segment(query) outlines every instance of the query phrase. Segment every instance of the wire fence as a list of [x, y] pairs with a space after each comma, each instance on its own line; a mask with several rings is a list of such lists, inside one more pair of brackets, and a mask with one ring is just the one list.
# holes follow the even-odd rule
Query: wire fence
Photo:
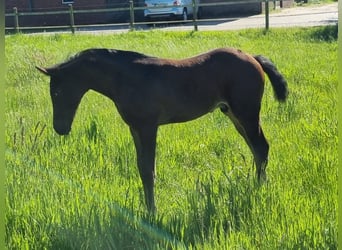
[[[92, 9], [79, 9], [75, 10], [72, 4], [69, 4], [67, 8], [63, 10], [31, 12], [19, 12], [15, 6], [12, 13], [5, 13], [5, 17], [13, 18], [13, 26], [5, 27], [5, 31], [10, 32], [16, 32], [44, 30], [44, 31], [55, 30], [70, 31], [74, 33], [78, 30], [84, 28], [106, 28], [125, 27], [131, 30], [135, 30], [137, 26], [144, 25], [172, 24], [181, 23], [192, 23], [194, 32], [198, 30], [198, 23], [208, 21], [227, 21], [234, 20], [237, 18], [221, 18], [199, 19], [198, 10], [207, 7], [214, 7], [238, 4], [264, 4], [265, 24], [265, 29], [269, 30], [269, 4], [271, 1], [274, 9], [276, 5], [276, 1], [264, 0], [249, 0], [207, 3], [199, 3], [195, 0], [192, 0], [192, 5], [182, 5], [177, 7], [183, 7], [192, 8], [193, 10], [192, 19], [187, 20], [145, 21], [147, 20], [135, 22], [135, 15], [136, 11], [143, 11], [147, 9], [159, 9], [162, 7], [140, 7], [134, 6], [133, 0], [129, 0], [127, 7]], [[84, 14], [90, 14], [99, 13], [103, 14], [107, 13], [124, 12], [129, 12], [129, 22], [98, 24], [79, 24], [75, 23], [75, 15]], [[20, 18], [27, 16], [50, 16], [53, 15], [68, 15], [69, 20], [67, 25], [59, 25], [33, 26], [29, 27], [20, 25]], [[282, 7], [283, 0], [279, 0], [280, 7]]]

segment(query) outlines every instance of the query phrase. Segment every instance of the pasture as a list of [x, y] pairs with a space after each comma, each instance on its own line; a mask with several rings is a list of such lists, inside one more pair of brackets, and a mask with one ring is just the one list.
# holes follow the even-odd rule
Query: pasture
[[[316, 28], [273, 29], [266, 33], [260, 29], [228, 32], [135, 32], [113, 35], [14, 35], [5, 37], [6, 81], [5, 95], [6, 183], [6, 243], [9, 249], [337, 249], [337, 26]], [[156, 190], [156, 203], [158, 211], [155, 217], [147, 216], [141, 183], [136, 164], [134, 146], [128, 128], [119, 116], [112, 101], [91, 91], [84, 97], [76, 115], [70, 135], [63, 137], [57, 135], [52, 127], [52, 108], [49, 93], [48, 78], [36, 71], [35, 66], [49, 66], [63, 61], [81, 50], [91, 47], [102, 47], [131, 50], [166, 58], [185, 58], [214, 48], [227, 46], [239, 48], [252, 54], [261, 54], [271, 59], [287, 79], [290, 93], [286, 104], [280, 104], [274, 99], [272, 87], [267, 79], [260, 118], [270, 146], [269, 163], [267, 169], [268, 181], [260, 186], [256, 181], [252, 154], [229, 120], [218, 110], [192, 122], [161, 126], [158, 131], [156, 162], [157, 169]]]

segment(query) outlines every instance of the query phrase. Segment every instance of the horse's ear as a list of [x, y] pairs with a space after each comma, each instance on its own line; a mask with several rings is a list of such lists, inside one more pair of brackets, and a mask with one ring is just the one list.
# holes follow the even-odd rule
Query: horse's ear
[[46, 68], [38, 66], [36, 66], [37, 69], [44, 74], [48, 76], [50, 76], [54, 75], [55, 70], [52, 68]]
[[36, 66], [37, 69], [44, 74], [50, 76], [50, 75], [47, 69], [39, 66]]

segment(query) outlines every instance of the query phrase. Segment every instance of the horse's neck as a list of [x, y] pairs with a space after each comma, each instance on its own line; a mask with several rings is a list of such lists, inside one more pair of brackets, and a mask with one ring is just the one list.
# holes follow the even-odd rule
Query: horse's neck
[[106, 59], [108, 58], [104, 58], [96, 62], [91, 69], [87, 68], [88, 69], [83, 69], [84, 73], [86, 76], [85, 78], [88, 83], [90, 89], [95, 91], [108, 97], [114, 101], [119, 93], [123, 82], [123, 78], [131, 77], [129, 69], [132, 66], [127, 62], [127, 58], [123, 58], [122, 61], [119, 57], [114, 60], [114, 58]]
[[103, 65], [99, 65], [95, 70], [88, 70], [85, 78], [88, 83], [89, 89], [90, 89], [108, 97], [113, 100], [115, 92], [116, 88], [115, 78], [114, 74], [104, 67], [100, 67]]

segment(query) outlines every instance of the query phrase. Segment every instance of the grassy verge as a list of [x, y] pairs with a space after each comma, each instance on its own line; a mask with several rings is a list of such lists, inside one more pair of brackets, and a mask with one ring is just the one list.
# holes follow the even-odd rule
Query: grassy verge
[[[6, 158], [6, 241], [9, 249], [183, 249], [337, 249], [337, 224], [336, 220], [337, 198], [337, 27], [295, 29], [274, 29], [266, 34], [261, 29], [229, 32], [134, 32], [117, 35], [59, 35], [29, 36], [19, 35], [7, 36], [5, 52], [7, 68], [5, 96]], [[84, 97], [74, 121], [72, 133], [67, 137], [59, 137], [52, 129], [52, 109], [49, 97], [48, 80], [34, 69], [35, 65], [48, 66], [62, 61], [83, 49], [91, 47], [107, 47], [137, 51], [161, 57], [182, 58], [223, 46], [236, 47], [254, 54], [262, 54], [272, 59], [288, 80], [291, 96], [284, 106], [275, 102], [270, 84], [266, 85], [261, 114], [264, 130], [271, 146], [267, 183], [259, 187], [255, 182], [251, 154], [229, 120], [218, 111], [191, 122], [160, 127], [158, 136], [156, 194], [158, 213], [154, 219], [145, 214], [141, 184], [135, 162], [134, 147], [128, 130], [109, 99], [92, 92]]]

